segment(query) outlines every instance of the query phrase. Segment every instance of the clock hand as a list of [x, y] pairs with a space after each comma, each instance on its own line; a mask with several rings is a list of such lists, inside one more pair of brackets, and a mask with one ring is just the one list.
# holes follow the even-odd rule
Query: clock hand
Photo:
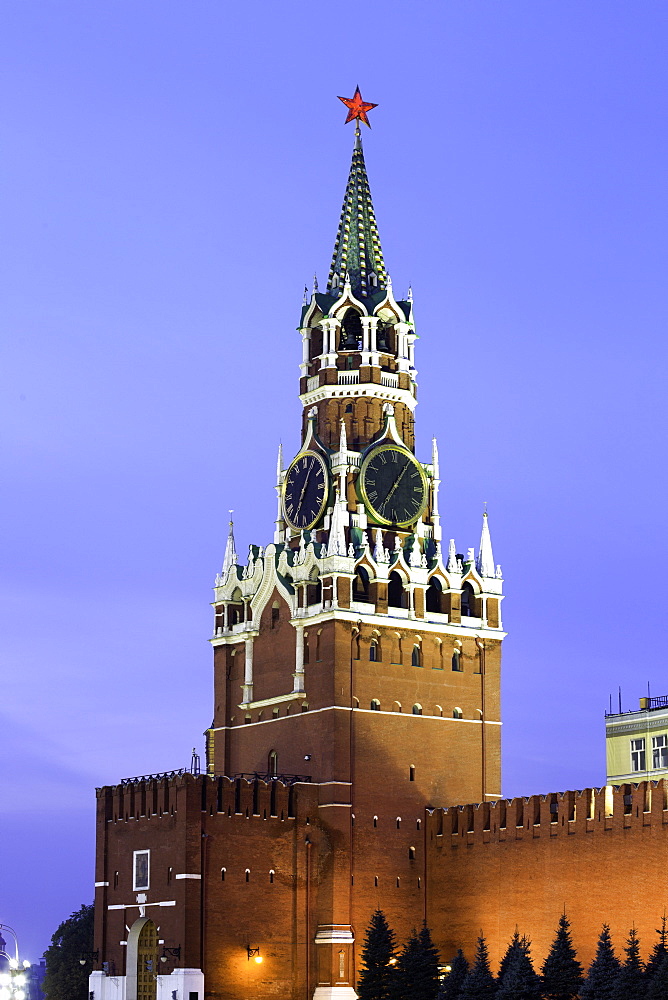
[[297, 506], [298, 511], [301, 506], [306, 490], [310, 477], [312, 471], [316, 460], [313, 460], [310, 465], [308, 469], [306, 477]]
[[390, 489], [385, 499], [379, 509], [382, 514], [384, 506], [387, 504], [399, 485], [401, 480], [408, 468], [408, 464], [406, 464]]

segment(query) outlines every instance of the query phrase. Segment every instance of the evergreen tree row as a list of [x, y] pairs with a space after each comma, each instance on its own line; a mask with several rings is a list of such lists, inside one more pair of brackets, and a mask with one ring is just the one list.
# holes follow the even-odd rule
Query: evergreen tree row
[[625, 959], [621, 962], [615, 954], [608, 925], [604, 924], [598, 941], [596, 954], [585, 975], [578, 959], [571, 937], [570, 924], [565, 914], [561, 916], [552, 946], [539, 974], [533, 967], [529, 939], [515, 931], [501, 962], [497, 977], [491, 972], [486, 941], [483, 935], [479, 937], [475, 956], [471, 966], [460, 949], [447, 966], [441, 966], [439, 955], [425, 923], [419, 932], [414, 930], [403, 948], [397, 947], [394, 933], [381, 910], [375, 910], [368, 928], [362, 953], [362, 968], [357, 990], [360, 1000], [509, 1000], [668, 1000], [668, 934], [665, 915], [657, 939], [646, 965], [640, 959], [640, 944], [635, 928], [631, 929], [624, 949]]

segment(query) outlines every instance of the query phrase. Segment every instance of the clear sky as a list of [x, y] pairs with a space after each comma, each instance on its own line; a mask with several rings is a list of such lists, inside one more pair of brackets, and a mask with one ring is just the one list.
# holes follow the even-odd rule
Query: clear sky
[[384, 257], [398, 293], [413, 285], [418, 341], [417, 455], [428, 462], [432, 433], [440, 440], [444, 534], [462, 551], [478, 542], [483, 504], [487, 500], [495, 553], [505, 575], [504, 795], [529, 794], [605, 783], [603, 712], [620, 684], [626, 709], [647, 691], [666, 695], [666, 604], [660, 584], [666, 567], [666, 156], [668, 8], [664, 0], [365, 2], [332, 4], [161, 0], [0, 0], [1, 253], [2, 628], [0, 632], [2, 752], [0, 921], [15, 925], [27, 957], [37, 959], [59, 921], [93, 895], [95, 787], [127, 776], [186, 765], [211, 718], [210, 587], [223, 558], [228, 508], [235, 508], [237, 551], [273, 538], [275, 454], [281, 438], [288, 458], [299, 448], [298, 322], [304, 284], [326, 279], [354, 138], [337, 95], [351, 96], [358, 82], [365, 100], [379, 103], [363, 139]]

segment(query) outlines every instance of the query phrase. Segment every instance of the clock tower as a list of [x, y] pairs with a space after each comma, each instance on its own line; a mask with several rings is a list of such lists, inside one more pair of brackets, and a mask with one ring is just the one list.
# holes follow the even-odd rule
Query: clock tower
[[417, 397], [413, 296], [396, 297], [384, 262], [365, 164], [360, 127], [368, 109], [358, 92], [347, 104], [356, 123], [353, 156], [326, 286], [305, 295], [299, 327], [302, 351], [299, 388], [303, 411], [300, 439], [285, 469], [280, 448], [276, 475], [277, 513], [273, 544], [251, 547], [245, 565], [237, 559], [231, 525], [225, 560], [214, 587], [214, 717], [207, 734], [207, 771], [211, 776], [318, 785], [318, 811], [336, 845], [336, 859], [321, 880], [316, 934], [317, 997], [351, 994], [354, 928], [368, 924], [368, 907], [356, 913], [355, 880], [376, 864], [367, 832], [382, 819], [399, 830], [406, 814], [418, 830], [425, 809], [461, 802], [483, 802], [500, 798], [500, 679], [502, 578], [494, 562], [486, 512], [478, 551], [459, 552], [452, 539], [443, 547], [440, 505], [441, 471], [436, 440], [427, 463], [415, 455], [414, 415]]
[[286, 462], [279, 448], [275, 482], [277, 509], [273, 539], [250, 547], [244, 562], [237, 555], [232, 523], [213, 599], [214, 709], [206, 737], [206, 774], [195, 754], [191, 770], [142, 775], [98, 790], [95, 950], [100, 966], [91, 974], [90, 991], [98, 1000], [141, 1000], [272, 997], [354, 1000], [362, 938], [374, 909], [381, 906], [401, 940], [426, 918], [441, 939], [450, 934], [451, 916], [443, 911], [443, 848], [459, 829], [459, 803], [472, 803], [460, 825], [467, 838], [481, 822], [489, 838], [492, 802], [500, 798], [500, 687], [502, 578], [493, 556], [486, 513], [478, 550], [443, 541], [441, 503], [454, 473], [440, 465], [436, 440], [427, 459], [415, 453], [414, 417], [417, 395], [413, 293], [397, 298], [384, 263], [359, 130], [371, 108], [358, 91], [344, 102], [356, 127], [350, 171], [326, 286], [307, 294], [301, 308], [299, 393], [304, 413]]

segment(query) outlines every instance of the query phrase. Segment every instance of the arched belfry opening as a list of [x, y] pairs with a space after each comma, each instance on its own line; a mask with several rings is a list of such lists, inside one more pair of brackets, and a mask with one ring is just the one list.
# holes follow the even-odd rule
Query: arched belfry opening
[[474, 616], [475, 612], [475, 606], [474, 601], [475, 597], [473, 588], [471, 584], [467, 582], [465, 582], [462, 589], [461, 602], [461, 616]]
[[365, 567], [359, 566], [356, 571], [353, 583], [353, 601], [367, 603], [370, 601], [370, 586], [369, 575]]
[[388, 606], [391, 607], [401, 608], [406, 606], [406, 599], [402, 577], [395, 571], [390, 574], [388, 589]]
[[357, 350], [361, 349], [362, 343], [362, 325], [360, 315], [354, 308], [348, 308], [343, 319], [340, 346], [340, 350]]
[[426, 594], [426, 608], [427, 612], [440, 613], [441, 609], [442, 583], [437, 577], [433, 577], [430, 582]]
[[126, 1000], [157, 1000], [157, 981], [159, 961], [158, 932], [153, 920], [142, 917], [135, 921], [130, 930], [127, 941], [127, 959]]

